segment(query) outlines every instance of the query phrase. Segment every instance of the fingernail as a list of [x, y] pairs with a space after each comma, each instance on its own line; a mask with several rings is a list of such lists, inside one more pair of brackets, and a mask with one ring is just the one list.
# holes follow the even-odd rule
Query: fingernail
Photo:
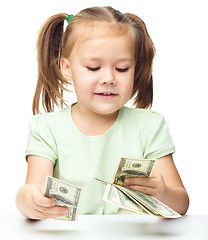
[[64, 209], [63, 212], [63, 216], [69, 215], [68, 214], [68, 209]]
[[130, 184], [130, 179], [128, 178], [127, 177], [124, 181], [126, 185]]

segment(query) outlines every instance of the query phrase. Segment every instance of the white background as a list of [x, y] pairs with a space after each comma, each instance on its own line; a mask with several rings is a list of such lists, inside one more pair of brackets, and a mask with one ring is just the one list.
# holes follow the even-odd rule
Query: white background
[[162, 0], [129, 0], [125, 1], [119, 0], [77, 0], [73, 1], [67, 0], [20, 1], [10, 0], [3, 3], [0, 8], [0, 59], [1, 63], [0, 96], [1, 111], [0, 120], [1, 156], [0, 193], [0, 211], [4, 213], [13, 213], [17, 211], [15, 205], [15, 197], [17, 189], [24, 183], [25, 179], [27, 166], [24, 155], [29, 130], [28, 122], [32, 115], [31, 105], [37, 79], [36, 46], [36, 41], [39, 29], [45, 20], [53, 14], [64, 12], [70, 14], [74, 14], [83, 9], [90, 6], [103, 6], [110, 5], [124, 12], [133, 12], [142, 18], [146, 24], [150, 35], [156, 47], [156, 55], [153, 74], [154, 80], [154, 103], [152, 109], [160, 112], [166, 117], [176, 148], [174, 156], [175, 163], [190, 197], [191, 202], [188, 214], [208, 214], [207, 202], [208, 196], [207, 180], [208, 164], [207, 148], [208, 122], [207, 106], [208, 100], [207, 92], [208, 88], [207, 66], [208, 48], [208, 18], [206, 1], [176, 0], [172, 1]]

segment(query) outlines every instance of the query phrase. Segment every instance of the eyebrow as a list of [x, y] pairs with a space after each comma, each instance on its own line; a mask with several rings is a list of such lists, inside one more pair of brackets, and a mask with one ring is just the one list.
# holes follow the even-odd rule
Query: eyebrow
[[[97, 57], [93, 57], [89, 56], [87, 57], [85, 57], [80, 60], [83, 61], [87, 61], [85, 60], [92, 61], [102, 61], [102, 58]], [[126, 57], [128, 58], [120, 58], [115, 61], [120, 62], [128, 61], [133, 62], [134, 62], [134, 59], [130, 57]]]

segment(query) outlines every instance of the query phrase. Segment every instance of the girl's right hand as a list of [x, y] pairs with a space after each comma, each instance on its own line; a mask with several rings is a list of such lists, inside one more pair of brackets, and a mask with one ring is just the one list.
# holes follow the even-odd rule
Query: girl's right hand
[[44, 196], [44, 188], [42, 185], [34, 184], [24, 184], [19, 190], [17, 194], [16, 201], [16, 203], [17, 207], [22, 214], [29, 219], [44, 219], [56, 217], [61, 216], [66, 216], [68, 213], [68, 208], [64, 207], [55, 206], [56, 202], [52, 199], [50, 199]]

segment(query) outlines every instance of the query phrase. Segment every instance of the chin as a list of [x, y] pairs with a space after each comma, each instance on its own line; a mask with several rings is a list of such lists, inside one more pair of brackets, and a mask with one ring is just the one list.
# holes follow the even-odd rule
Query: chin
[[112, 115], [116, 113], [117, 113], [120, 108], [117, 108], [113, 107], [115, 108], [109, 107], [99, 107], [96, 112], [99, 114], [107, 116], [108, 115]]

